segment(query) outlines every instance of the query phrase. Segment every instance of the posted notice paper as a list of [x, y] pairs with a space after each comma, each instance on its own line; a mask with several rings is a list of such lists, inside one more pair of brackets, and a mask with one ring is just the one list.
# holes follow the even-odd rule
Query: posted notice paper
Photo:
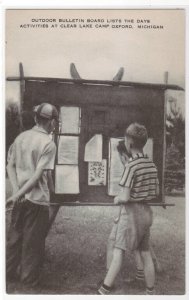
[[108, 195], [113, 196], [117, 195], [121, 189], [121, 186], [119, 186], [119, 183], [124, 170], [124, 167], [120, 159], [120, 157], [117, 148], [119, 141], [121, 141], [124, 139], [120, 138], [110, 138], [109, 147], [109, 163], [108, 182]]
[[61, 118], [61, 133], [66, 134], [79, 134], [80, 132], [80, 108], [78, 107], [72, 107], [62, 106], [60, 110]]
[[105, 186], [106, 184], [106, 174], [107, 160], [105, 159], [103, 159], [102, 162], [89, 162], [88, 165], [88, 185], [97, 185], [95, 186], [101, 185]]
[[77, 136], [61, 136], [59, 137], [58, 148], [58, 164], [73, 164], [77, 165], [78, 163], [79, 142], [79, 137]]
[[147, 142], [144, 147], [143, 149], [143, 153], [148, 155], [149, 158], [153, 160], [153, 139], [151, 138], [150, 137], [147, 141]]
[[102, 134], [96, 134], [86, 143], [85, 150], [84, 161], [93, 162], [101, 162], [102, 160]]
[[78, 194], [79, 192], [79, 170], [77, 165], [56, 165], [55, 170], [55, 193], [58, 194]]

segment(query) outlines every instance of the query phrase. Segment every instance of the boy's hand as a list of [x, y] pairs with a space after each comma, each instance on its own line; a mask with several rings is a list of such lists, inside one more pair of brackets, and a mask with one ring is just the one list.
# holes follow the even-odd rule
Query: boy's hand
[[125, 166], [126, 164], [127, 162], [128, 164], [129, 158], [126, 153], [119, 153], [120, 159], [123, 165]]
[[11, 206], [12, 204], [18, 200], [18, 197], [17, 197], [13, 195], [14, 196], [9, 197], [6, 202], [6, 206], [7, 208]]
[[120, 204], [121, 202], [120, 198], [117, 196], [114, 198], [114, 204]]

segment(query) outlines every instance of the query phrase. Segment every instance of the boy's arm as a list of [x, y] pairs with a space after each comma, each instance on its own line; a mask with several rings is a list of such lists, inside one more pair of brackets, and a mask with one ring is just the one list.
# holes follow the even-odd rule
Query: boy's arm
[[53, 171], [49, 170], [47, 172], [48, 181], [48, 185], [50, 192], [54, 193], [54, 184], [52, 176], [52, 172]]
[[123, 204], [129, 201], [130, 197], [130, 188], [128, 187], [122, 187], [122, 189], [119, 193], [114, 199], [114, 203], [117, 204]]
[[42, 167], [41, 168], [37, 168], [33, 175], [19, 190], [12, 196], [7, 200], [7, 205], [8, 205], [14, 202], [31, 190], [36, 184], [42, 175], [43, 171], [44, 171]]
[[125, 168], [121, 179], [119, 185], [122, 187], [120, 192], [118, 194], [114, 199], [114, 203], [117, 204], [122, 204], [127, 203], [130, 199], [131, 188], [132, 188], [134, 177], [134, 169], [130, 163], [128, 162], [125, 166]]
[[13, 195], [14, 194], [19, 190], [17, 189], [19, 189], [17, 181], [16, 169], [15, 164], [13, 160], [9, 160], [7, 167], [7, 171], [8, 175], [12, 188]]
[[54, 162], [56, 151], [56, 147], [54, 143], [51, 143], [47, 145], [38, 162], [37, 167], [33, 175], [17, 192], [11, 197], [7, 200], [7, 205], [8, 205], [12, 202], [14, 202], [31, 190], [36, 184], [38, 182], [42, 175], [44, 170], [49, 169], [53, 169], [54, 167]]

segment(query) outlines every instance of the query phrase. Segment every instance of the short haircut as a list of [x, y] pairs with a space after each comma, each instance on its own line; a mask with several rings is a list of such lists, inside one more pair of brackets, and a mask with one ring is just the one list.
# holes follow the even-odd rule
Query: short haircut
[[148, 137], [148, 135], [146, 127], [138, 123], [134, 123], [130, 124], [126, 130], [126, 131], [125, 135], [131, 138], [132, 138], [133, 142], [133, 146], [136, 148], [143, 148], [147, 141]]
[[50, 121], [53, 119], [49, 119], [39, 116], [41, 115], [36, 114], [36, 119], [38, 124], [46, 124]]

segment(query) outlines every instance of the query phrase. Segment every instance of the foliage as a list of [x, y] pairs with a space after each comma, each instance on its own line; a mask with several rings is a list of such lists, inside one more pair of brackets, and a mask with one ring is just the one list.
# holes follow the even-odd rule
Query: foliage
[[183, 116], [179, 109], [176, 105], [171, 105], [170, 109], [171, 111], [169, 115], [167, 117], [167, 121], [169, 122], [170, 126], [167, 126], [167, 144], [168, 148], [172, 143], [178, 149], [183, 158], [185, 157], [185, 121]]
[[185, 121], [183, 116], [180, 110], [176, 104], [176, 99], [172, 98], [168, 100], [170, 100], [172, 104], [170, 107], [170, 112], [167, 118], [167, 134], [166, 138], [167, 146], [166, 160], [165, 181], [165, 187], [167, 191], [171, 191], [173, 189], [180, 189], [184, 188], [185, 178]]
[[165, 189], [168, 193], [169, 192], [176, 189], [176, 190], [183, 189], [185, 184], [185, 168], [184, 161], [183, 157], [178, 148], [173, 144], [167, 148], [166, 160], [165, 177]]
[[15, 103], [9, 103], [7, 107], [6, 108], [6, 153], [16, 137], [19, 133], [20, 122], [19, 119], [19, 108], [17, 104]]

